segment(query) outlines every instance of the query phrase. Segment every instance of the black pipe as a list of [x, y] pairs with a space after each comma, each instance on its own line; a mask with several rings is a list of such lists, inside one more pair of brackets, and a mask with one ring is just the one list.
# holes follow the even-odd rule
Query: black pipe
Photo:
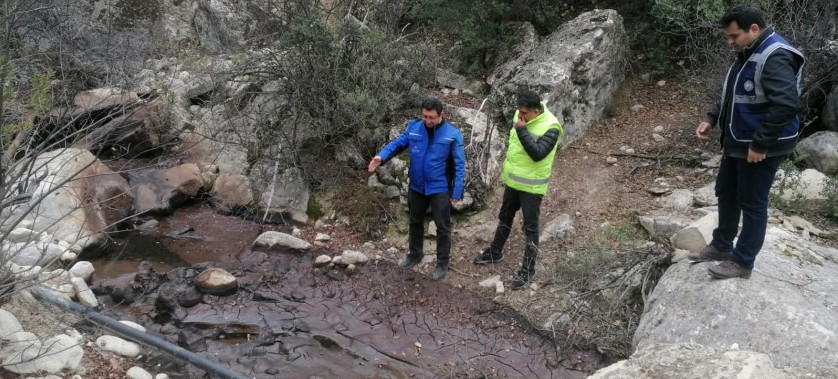
[[252, 379], [252, 377], [245, 376], [213, 361], [207, 359], [197, 354], [170, 343], [160, 338], [147, 334], [99, 313], [56, 294], [40, 286], [35, 286], [31, 290], [35, 298], [47, 302], [60, 308], [77, 314], [98, 324], [123, 337], [142, 344], [162, 350], [176, 358], [184, 360], [216, 377], [224, 379]]

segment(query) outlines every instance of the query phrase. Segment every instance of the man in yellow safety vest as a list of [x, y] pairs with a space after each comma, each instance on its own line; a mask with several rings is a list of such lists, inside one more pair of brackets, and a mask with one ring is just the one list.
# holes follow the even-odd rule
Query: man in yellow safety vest
[[498, 216], [499, 220], [492, 243], [472, 263], [479, 265], [500, 262], [503, 258], [503, 247], [509, 236], [515, 215], [520, 208], [523, 215], [523, 226], [526, 242], [522, 265], [512, 280], [511, 286], [513, 290], [521, 289], [530, 282], [535, 273], [535, 261], [538, 254], [540, 205], [543, 196], [547, 191], [555, 154], [563, 133], [562, 125], [548, 109], [537, 93], [530, 91], [525, 91], [518, 96], [517, 103], [518, 109], [513, 117], [514, 128], [510, 132], [506, 157], [503, 165], [502, 176], [505, 186], [502, 204]]

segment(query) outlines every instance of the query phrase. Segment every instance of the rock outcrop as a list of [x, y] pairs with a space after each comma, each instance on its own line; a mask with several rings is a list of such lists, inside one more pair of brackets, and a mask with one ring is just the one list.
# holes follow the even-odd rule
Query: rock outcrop
[[[833, 279], [838, 273], [838, 249], [819, 245], [795, 232], [772, 226], [768, 231], [763, 249], [757, 258], [755, 270], [750, 279], [713, 280], [707, 275], [707, 266], [717, 263], [691, 264], [685, 261], [676, 262], [667, 270], [648, 299], [634, 339], [635, 353], [630, 359], [600, 370], [593, 378], [687, 378], [710, 377], [775, 378], [836, 377], [838, 373], [838, 357], [834, 347], [838, 342], [838, 311], [838, 304], [833, 295], [838, 289], [838, 283]], [[668, 364], [677, 360], [678, 367]]]
[[535, 47], [514, 60], [503, 65], [487, 81], [492, 87], [491, 95], [496, 113], [494, 118], [505, 125], [509, 123], [516, 108], [515, 103], [517, 94], [524, 90], [533, 90], [540, 94], [547, 103], [548, 108], [563, 122], [565, 133], [562, 143], [566, 145], [577, 139], [603, 115], [614, 94], [624, 82], [627, 62], [627, 39], [622, 18], [615, 10], [596, 10], [584, 13], [563, 25]]
[[838, 131], [819, 131], [804, 139], [798, 144], [796, 149], [799, 154], [810, 166], [827, 175], [832, 175], [838, 173]]
[[71, 248], [80, 251], [104, 246], [108, 240], [105, 233], [113, 228], [117, 222], [130, 215], [132, 196], [127, 181], [111, 170], [86, 150], [74, 149], [60, 149], [39, 155], [23, 172], [20, 168], [28, 162], [20, 162], [10, 172], [11, 181], [19, 183], [9, 188], [15, 188], [18, 192], [11, 195], [22, 201], [2, 209], [0, 230], [27, 225], [37, 239], [24, 242], [27, 248], [38, 242], [57, 245], [55, 257], [44, 257], [35, 262], [17, 262], [30, 265], [46, 263]]

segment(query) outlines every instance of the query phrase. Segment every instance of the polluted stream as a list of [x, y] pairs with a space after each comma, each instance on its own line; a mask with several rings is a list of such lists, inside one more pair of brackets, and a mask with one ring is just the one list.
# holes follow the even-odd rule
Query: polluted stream
[[[154, 229], [117, 236], [114, 252], [93, 262], [96, 270], [92, 287], [108, 316], [139, 322], [150, 333], [229, 367], [252, 378], [583, 378], [602, 363], [596, 352], [557, 349], [554, 342], [537, 331], [512, 309], [468, 290], [433, 281], [425, 275], [398, 268], [392, 261], [371, 260], [351, 273], [340, 267], [314, 267], [314, 256], [329, 252], [251, 251], [250, 245], [260, 233], [259, 225], [239, 218], [215, 214], [207, 204], [181, 210], [160, 222]], [[239, 288], [233, 295], [219, 296], [199, 293], [191, 281], [201, 270], [212, 267], [223, 268], [238, 278]], [[141, 363], [153, 372], [163, 372], [174, 378], [211, 377], [203, 371], [146, 346]]]

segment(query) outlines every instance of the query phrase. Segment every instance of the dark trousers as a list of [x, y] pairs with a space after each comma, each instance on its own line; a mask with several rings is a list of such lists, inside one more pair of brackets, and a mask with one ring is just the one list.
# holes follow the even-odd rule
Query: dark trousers
[[[715, 191], [718, 198], [719, 224], [713, 232], [712, 245], [721, 251], [732, 251], [733, 260], [745, 268], [753, 268], [755, 259], [763, 244], [767, 227], [769, 192], [779, 166], [788, 157], [784, 156], [769, 157], [758, 163], [749, 163], [743, 158], [735, 158], [726, 156], [722, 158], [716, 182]], [[742, 229], [734, 248], [733, 241], [737, 235], [740, 218], [742, 222]]]
[[522, 266], [518, 274], [530, 278], [535, 274], [535, 263], [538, 253], [540, 205], [543, 196], [516, 190], [507, 186], [504, 188], [503, 201], [498, 216], [499, 222], [490, 248], [493, 254], [500, 255], [510, 234], [515, 215], [519, 209], [523, 212], [523, 231], [525, 235], [526, 243]]
[[430, 205], [433, 220], [437, 228], [437, 265], [448, 266], [451, 247], [451, 227], [450, 214], [451, 206], [449, 193], [442, 193], [427, 195], [409, 189], [408, 198], [409, 220], [409, 255], [412, 257], [417, 257], [421, 258], [423, 254], [424, 230], [424, 220], [426, 211]]

